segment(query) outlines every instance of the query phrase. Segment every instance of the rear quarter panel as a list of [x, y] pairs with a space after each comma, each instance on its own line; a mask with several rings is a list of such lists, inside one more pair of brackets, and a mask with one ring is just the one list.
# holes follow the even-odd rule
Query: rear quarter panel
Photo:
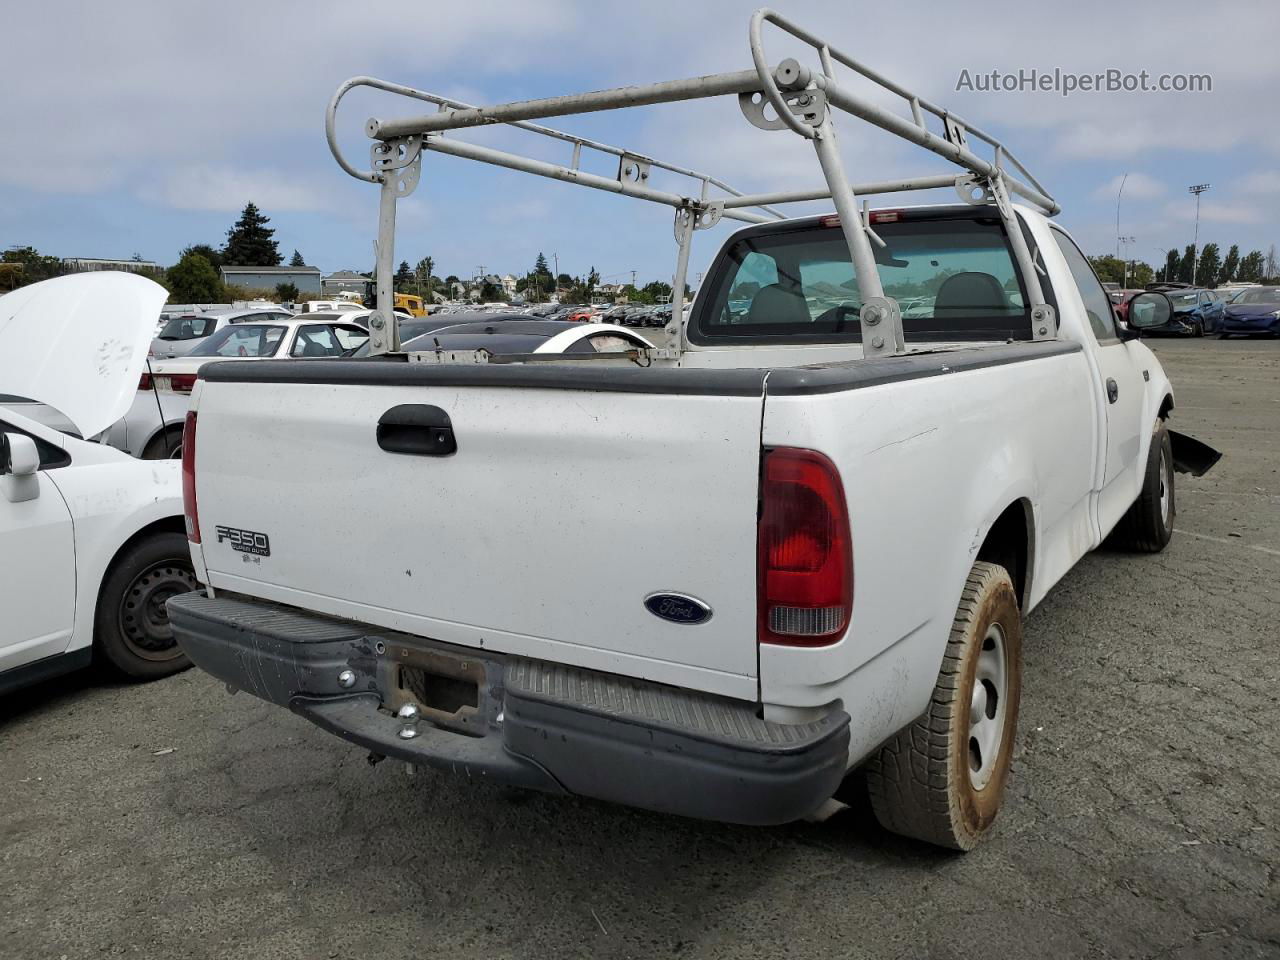
[[761, 692], [764, 703], [801, 707], [840, 702], [854, 719], [851, 761], [859, 758], [922, 711], [933, 688], [964, 582], [990, 527], [1007, 506], [1025, 499], [1034, 517], [1031, 606], [1097, 539], [1089, 508], [1097, 440], [1090, 374], [1083, 351], [1032, 360], [817, 395], [767, 397], [763, 428], [763, 445], [807, 447], [826, 453], [840, 469], [851, 517], [854, 560], [854, 603], [850, 626], [841, 642], [826, 648], [761, 647]]

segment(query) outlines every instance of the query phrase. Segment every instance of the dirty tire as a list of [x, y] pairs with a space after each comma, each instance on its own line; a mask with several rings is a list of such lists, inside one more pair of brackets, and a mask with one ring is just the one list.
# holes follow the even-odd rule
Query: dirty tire
[[94, 653], [96, 661], [117, 674], [133, 680], [148, 680], [166, 676], [186, 668], [191, 664], [174, 639], [163, 604], [168, 597], [198, 588], [191, 563], [189, 547], [185, 535], [174, 532], [159, 532], [145, 537], [131, 545], [114, 560], [103, 581], [95, 613]]
[[148, 443], [142, 453], [141, 459], [148, 460], [171, 459], [180, 451], [182, 440], [182, 425], [171, 425], [167, 431], [163, 430]]
[[[953, 624], [938, 678], [926, 713], [887, 742], [866, 764], [867, 784], [872, 808], [881, 825], [889, 831], [964, 852], [976, 846], [989, 832], [999, 810], [1011, 762], [1020, 696], [1022, 624], [1014, 588], [1006, 568], [979, 560], [972, 566]], [[996, 736], [994, 746], [975, 768], [975, 735], [979, 729]], [[997, 645], [1003, 648], [1002, 690], [993, 690], [989, 662]]]
[[1164, 422], [1159, 420], [1154, 430], [1144, 477], [1143, 487], [1137, 499], [1120, 521], [1111, 538], [1112, 544], [1123, 549], [1154, 553], [1162, 551], [1172, 537], [1176, 507], [1173, 460], [1171, 441]]

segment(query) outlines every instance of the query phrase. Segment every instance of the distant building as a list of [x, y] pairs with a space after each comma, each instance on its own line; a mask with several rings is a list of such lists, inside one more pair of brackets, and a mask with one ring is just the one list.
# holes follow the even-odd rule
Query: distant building
[[353, 292], [363, 297], [368, 279], [364, 275], [354, 271], [346, 270], [340, 270], [326, 276], [321, 281], [323, 294], [332, 295], [344, 292]]
[[515, 296], [517, 279], [512, 275], [504, 275], [499, 282], [504, 292], [505, 296], [509, 298]]
[[137, 273], [158, 271], [160, 267], [156, 262], [130, 259], [124, 260], [92, 258], [63, 258], [62, 263], [63, 270], [68, 273], [92, 272], [101, 271], [120, 271]]
[[320, 294], [322, 290], [320, 269], [312, 266], [293, 267], [287, 266], [222, 266], [221, 272], [224, 282], [248, 290], [266, 290], [271, 291], [281, 284], [292, 283], [301, 294]]

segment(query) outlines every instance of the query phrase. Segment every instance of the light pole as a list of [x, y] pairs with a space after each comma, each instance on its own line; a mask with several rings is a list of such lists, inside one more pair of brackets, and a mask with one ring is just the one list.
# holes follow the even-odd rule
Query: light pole
[[1194, 194], [1196, 198], [1196, 208], [1195, 231], [1193, 243], [1193, 257], [1191, 283], [1194, 287], [1196, 280], [1196, 274], [1198, 259], [1198, 226], [1200, 207], [1200, 195], [1210, 188], [1211, 184], [1205, 183], [1190, 186], [1188, 189], [1190, 193]]
[[1128, 173], [1126, 172], [1123, 176], [1117, 193], [1116, 216], [1116, 232], [1117, 238], [1116, 257], [1120, 260], [1120, 205], [1123, 189], [1127, 180]]
[[[1167, 251], [1159, 248], [1152, 248], [1158, 250], [1160, 256], [1165, 258], [1165, 282], [1169, 281], [1167, 266]], [[1158, 258], [1155, 262], [1157, 265], [1154, 275], [1156, 280], [1159, 280], [1160, 262]]]
[[1122, 258], [1123, 269], [1122, 278], [1122, 286], [1127, 289], [1128, 287], [1128, 281], [1129, 261], [1127, 255], [1128, 251], [1127, 246], [1136, 242], [1136, 237], [1130, 236], [1118, 237], [1118, 249], [1121, 244], [1126, 245], [1126, 256]]

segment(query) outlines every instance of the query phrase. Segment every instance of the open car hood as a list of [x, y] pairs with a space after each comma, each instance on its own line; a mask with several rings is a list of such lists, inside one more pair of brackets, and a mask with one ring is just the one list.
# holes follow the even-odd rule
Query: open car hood
[[168, 297], [164, 288], [150, 280], [124, 271], [69, 275], [26, 286], [0, 297], [0, 391], [29, 398], [55, 408], [73, 423], [84, 439], [96, 436], [125, 415], [133, 402], [161, 307]]

